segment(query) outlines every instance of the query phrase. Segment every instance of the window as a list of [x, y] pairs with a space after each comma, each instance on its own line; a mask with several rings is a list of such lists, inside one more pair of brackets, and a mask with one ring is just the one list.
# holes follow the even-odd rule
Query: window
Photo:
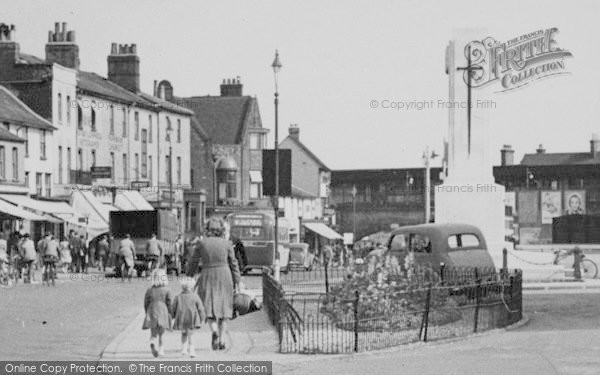
[[177, 157], [177, 184], [180, 185], [182, 184], [181, 165], [181, 157]]
[[[166, 119], [167, 123], [167, 130], [171, 129], [172, 131], [171, 122], [171, 121], [169, 117], [167, 115]], [[170, 133], [169, 131], [165, 131], [165, 139], [166, 141], [170, 141]]]
[[36, 173], [36, 194], [39, 196], [43, 195], [42, 194], [42, 173]]
[[262, 197], [262, 183], [263, 183], [261, 171], [249, 171], [250, 183], [250, 198], [253, 199], [257, 199]]
[[109, 115], [110, 131], [110, 135], [114, 135], [114, 114], [115, 116], [114, 109], [114, 105], [111, 104], [110, 106]]
[[478, 237], [473, 234], [455, 234], [457, 235], [452, 235], [448, 237], [448, 244], [451, 249], [456, 249], [460, 250], [460, 248], [473, 247], [479, 247], [480, 243]]
[[421, 234], [413, 233], [410, 236], [410, 252], [427, 253], [431, 253], [431, 243], [430, 239], [426, 236]]
[[233, 170], [217, 170], [218, 194], [218, 198], [219, 200], [235, 198], [237, 197], [237, 183], [236, 185], [237, 177], [237, 171]]
[[142, 129], [141, 134], [141, 177], [143, 178], [147, 178], [147, 141], [148, 133], [146, 129]]
[[190, 169], [190, 181], [191, 189], [194, 190], [194, 170], [192, 169]]
[[127, 154], [123, 154], [122, 156], [123, 162], [123, 180], [124, 184], [127, 184], [128, 180], [128, 165]]
[[148, 143], [152, 143], [153, 133], [153, 124], [152, 115], [149, 115], [148, 118]]
[[58, 183], [61, 184], [63, 183], [63, 153], [62, 146], [58, 146]]
[[96, 164], [96, 152], [95, 150], [91, 150], [91, 166], [95, 166]]
[[[94, 132], [96, 131], [96, 112], [92, 107], [91, 109], [91, 131]], [[95, 106], [95, 102], [92, 102], [92, 106]]]
[[62, 123], [62, 94], [60, 93], [58, 93], [57, 104], [57, 117], [58, 123]]
[[51, 195], [51, 174], [47, 173], [45, 175], [45, 185], [46, 197], [50, 197]]
[[28, 128], [26, 127], [22, 127], [18, 132], [17, 136], [18, 135], [20, 136], [25, 140], [24, 144], [25, 148], [25, 157], [27, 157], [29, 156], [28, 137]]
[[79, 171], [83, 170], [83, 153], [81, 148], [79, 148], [78, 151], [77, 168], [78, 172]]
[[71, 122], [71, 97], [69, 96], [67, 96], [66, 114], [67, 126], [70, 126]]
[[250, 148], [252, 150], [262, 150], [264, 147], [263, 142], [264, 136], [260, 133], [251, 133], [249, 134]]
[[81, 106], [78, 103], [77, 109], [77, 113], [78, 129], [83, 129], [83, 115]]
[[1, 179], [5, 179], [6, 175], [5, 174], [6, 165], [5, 164], [5, 150], [4, 146], [0, 146], [0, 177]]
[[71, 162], [72, 160], [72, 156], [71, 149], [69, 146], [67, 149], [67, 183], [71, 183], [72, 181], [71, 174], [72, 166]]
[[114, 152], [112, 152], [110, 153], [111, 165], [111, 183], [114, 183], [115, 181], [115, 156]]
[[18, 162], [19, 164], [18, 155], [18, 149], [15, 147], [13, 147], [12, 152], [12, 173], [13, 181], [18, 181], [19, 179], [19, 169]]
[[153, 171], [152, 156], [150, 156], [152, 155], [148, 156], [148, 178], [151, 184], [152, 184]]
[[139, 154], [137, 153], [136, 152], [134, 158], [135, 166], [134, 164], [135, 176], [136, 180], [139, 180], [140, 176], [139, 163]]
[[396, 234], [392, 239], [390, 246], [390, 252], [405, 252], [407, 249], [407, 245], [406, 236], [403, 234]]
[[40, 133], [40, 158], [41, 160], [45, 160], [46, 158], [46, 130], [41, 130]]
[[181, 120], [179, 119], [177, 119], [177, 143], [181, 143]]
[[122, 113], [122, 137], [127, 137], [127, 113], [126, 108], [123, 108]]
[[139, 140], [140, 125], [139, 122], [139, 112], [136, 111], [134, 114], [135, 131], [134, 136], [134, 140]]

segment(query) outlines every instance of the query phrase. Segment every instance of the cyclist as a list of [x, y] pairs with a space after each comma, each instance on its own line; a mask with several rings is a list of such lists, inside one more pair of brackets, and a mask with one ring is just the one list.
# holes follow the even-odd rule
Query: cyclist
[[25, 233], [23, 236], [23, 239], [20, 245], [20, 254], [24, 264], [27, 269], [27, 276], [25, 280], [27, 282], [31, 282], [32, 278], [32, 268], [33, 264], [37, 257], [37, 254], [35, 248], [34, 242], [30, 238], [29, 234]]
[[48, 240], [45, 247], [44, 253], [42, 254], [44, 262], [44, 280], [48, 281], [49, 276], [51, 278], [53, 283], [56, 276], [56, 262], [58, 259], [58, 252], [59, 244], [54, 236], [48, 236]]

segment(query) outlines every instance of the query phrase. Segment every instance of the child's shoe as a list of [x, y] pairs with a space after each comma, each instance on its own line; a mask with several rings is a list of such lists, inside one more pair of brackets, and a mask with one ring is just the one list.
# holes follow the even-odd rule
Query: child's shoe
[[158, 357], [159, 353], [156, 348], [156, 344], [155, 344], [154, 340], [151, 339], [150, 341], [150, 345], [151, 351], [152, 353], [155, 358]]
[[186, 356], [188, 353], [188, 343], [186, 342], [187, 343], [183, 343], [182, 346], [181, 354], [182, 356]]
[[189, 345], [189, 356], [192, 358], [196, 357], [195, 347], [193, 345]]
[[164, 350], [162, 346], [160, 346], [158, 351], [158, 355], [160, 356], [164, 356], [165, 355]]

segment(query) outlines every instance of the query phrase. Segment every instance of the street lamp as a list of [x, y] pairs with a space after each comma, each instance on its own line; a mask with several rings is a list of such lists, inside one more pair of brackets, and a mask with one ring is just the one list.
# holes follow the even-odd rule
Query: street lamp
[[425, 216], [425, 223], [430, 223], [431, 205], [431, 196], [430, 189], [431, 191], [430, 170], [430, 160], [438, 156], [433, 150], [430, 155], [429, 150], [429, 146], [427, 146], [423, 154], [423, 158], [425, 165]]
[[274, 99], [275, 121], [274, 141], [275, 145], [275, 189], [274, 210], [275, 216], [274, 220], [275, 232], [274, 244], [275, 254], [275, 269], [274, 276], [276, 280], [280, 280], [280, 269], [279, 244], [279, 227], [278, 223], [279, 209], [279, 157], [278, 134], [278, 107], [279, 103], [278, 82], [278, 74], [282, 66], [279, 57], [278, 51], [276, 50], [275, 58], [271, 66], [273, 68], [275, 87]]
[[355, 185], [353, 185], [352, 192], [353, 215], [353, 242], [356, 242], [356, 200], [357, 190]]
[[169, 207], [172, 214], [173, 208], [173, 199], [174, 197], [172, 183], [172, 134], [173, 130], [170, 121], [168, 121], [168, 125], [166, 131], [168, 139], [169, 145], [169, 182]]

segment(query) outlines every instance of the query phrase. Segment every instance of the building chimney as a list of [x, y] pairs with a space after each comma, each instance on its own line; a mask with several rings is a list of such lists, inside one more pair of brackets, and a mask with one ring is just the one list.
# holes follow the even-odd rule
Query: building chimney
[[536, 152], [537, 154], [541, 154], [545, 153], [546, 150], [544, 149], [542, 144], [539, 144], [539, 146], [537, 150], [536, 148]]
[[514, 151], [511, 146], [512, 145], [503, 145], [503, 148], [500, 150], [501, 154], [501, 164], [502, 166], [506, 166], [513, 165], [514, 163]]
[[296, 139], [294, 140], [299, 140], [299, 128], [297, 124], [291, 124], [289, 128], [289, 135], [290, 137]]
[[153, 96], [156, 97], [157, 97], [157, 87], [158, 83], [157, 80], [154, 80], [153, 87]]
[[221, 95], [222, 97], [229, 96], [242, 96], [242, 90], [243, 86], [239, 76], [235, 78], [231, 79], [223, 79], [223, 82], [220, 87]]
[[600, 157], [600, 140], [597, 133], [593, 133], [590, 141], [590, 145], [591, 157], [594, 158]]
[[18, 61], [20, 57], [19, 46], [16, 42], [15, 35], [16, 30], [14, 25], [8, 25], [0, 22], [0, 66], [2, 67], [0, 70], [0, 76], [5, 76], [1, 73], [9, 70], [9, 66], [12, 71], [12, 66]]
[[158, 83], [157, 90], [157, 95], [162, 99], [171, 102], [173, 102], [173, 88], [170, 82], [166, 80], [163, 80]]
[[79, 55], [79, 50], [78, 46], [75, 42], [75, 31], [67, 31], [67, 22], [62, 22], [62, 30], [60, 23], [56, 22], [54, 31], [49, 31], [48, 36], [48, 41], [45, 48], [46, 56], [46, 61], [50, 63], [56, 63], [69, 68], [78, 69], [80, 64]]
[[136, 44], [126, 45], [128, 44], [118, 45], [115, 43], [111, 43], [111, 52], [107, 59], [108, 65], [108, 79], [120, 86], [135, 93], [139, 92], [139, 83], [140, 77], [139, 70], [140, 60], [137, 54], [137, 49]]

